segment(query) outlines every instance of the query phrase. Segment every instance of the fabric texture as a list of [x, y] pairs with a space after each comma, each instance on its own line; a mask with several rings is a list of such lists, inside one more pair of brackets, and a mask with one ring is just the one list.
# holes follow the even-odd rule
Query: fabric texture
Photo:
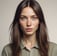
[[[20, 56], [40, 56], [39, 51], [38, 50], [39, 48], [36, 42], [35, 46], [30, 50], [28, 50], [23, 44], [23, 43], [22, 41], [20, 46], [21, 46], [22, 55]], [[49, 49], [48, 56], [57, 56], [57, 44], [50, 42], [49, 43]], [[9, 44], [7, 45], [3, 48], [1, 56], [12, 56], [12, 54], [11, 45]]]

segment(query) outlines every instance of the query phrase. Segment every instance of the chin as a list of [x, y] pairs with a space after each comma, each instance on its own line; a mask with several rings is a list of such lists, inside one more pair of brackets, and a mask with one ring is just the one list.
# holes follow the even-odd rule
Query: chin
[[29, 35], [33, 35], [33, 32], [27, 32], [24, 34]]

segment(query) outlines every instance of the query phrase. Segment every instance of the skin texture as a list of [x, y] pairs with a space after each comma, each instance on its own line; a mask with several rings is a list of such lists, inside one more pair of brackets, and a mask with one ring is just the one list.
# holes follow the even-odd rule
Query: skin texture
[[35, 34], [35, 33], [38, 28], [39, 21], [38, 18], [34, 12], [32, 8], [28, 7], [27, 7], [23, 9], [21, 15], [20, 22], [21, 28], [25, 35], [30, 35]]
[[20, 20], [19, 20], [21, 28], [24, 34], [23, 33], [24, 37], [23, 36], [24, 40], [24, 45], [29, 49], [30, 47], [31, 49], [34, 44], [35, 44], [36, 40], [36, 30], [38, 29], [39, 21], [39, 20], [35, 13], [31, 7], [27, 7], [23, 9], [21, 13]]

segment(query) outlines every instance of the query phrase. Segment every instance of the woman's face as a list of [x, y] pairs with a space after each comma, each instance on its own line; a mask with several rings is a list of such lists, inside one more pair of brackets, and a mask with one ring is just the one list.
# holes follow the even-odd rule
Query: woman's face
[[19, 20], [20, 24], [22, 30], [25, 35], [30, 35], [35, 34], [37, 29], [38, 29], [39, 21], [38, 17], [37, 16], [31, 7], [26, 7], [22, 10], [21, 15]]

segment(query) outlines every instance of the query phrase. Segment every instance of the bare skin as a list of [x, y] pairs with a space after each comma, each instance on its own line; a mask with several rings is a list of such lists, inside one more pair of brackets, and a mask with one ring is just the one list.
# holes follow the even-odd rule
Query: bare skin
[[21, 17], [19, 21], [20, 21], [21, 28], [24, 34], [23, 33], [23, 38], [24, 44], [26, 47], [26, 48], [30, 50], [34, 45], [36, 42], [36, 30], [38, 29], [39, 21], [39, 20], [35, 13], [31, 7], [27, 7], [22, 10]]

